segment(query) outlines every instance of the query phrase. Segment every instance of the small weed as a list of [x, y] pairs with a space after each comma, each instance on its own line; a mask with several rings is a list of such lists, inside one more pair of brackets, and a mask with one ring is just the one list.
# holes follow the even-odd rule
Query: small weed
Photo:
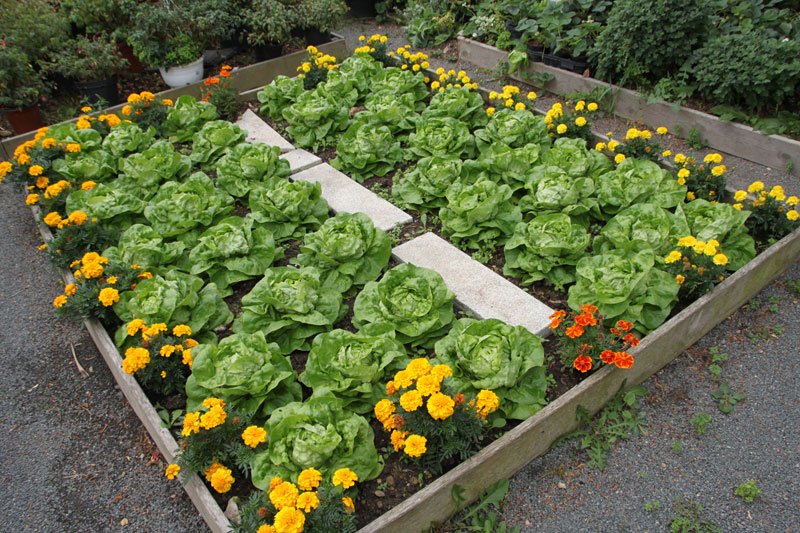
[[786, 286], [790, 292], [796, 296], [800, 297], [800, 279], [795, 279], [786, 281]]
[[689, 500], [677, 501], [675, 507], [676, 515], [670, 523], [670, 529], [671, 533], [722, 533], [722, 529], [719, 525], [708, 519], [702, 516], [703, 508], [700, 504]]
[[384, 200], [391, 201], [392, 196], [391, 191], [387, 185], [380, 183], [376, 183], [371, 187], [372, 192]]
[[182, 422], [184, 411], [180, 409], [173, 410], [171, 411], [161, 406], [160, 404], [156, 403], [155, 407], [161, 421], [161, 426], [168, 429], [175, 427]]
[[686, 144], [691, 148], [697, 150], [701, 150], [707, 147], [708, 145], [707, 141], [702, 138], [701, 134], [697, 128], [691, 128], [688, 132], [686, 139]]
[[691, 419], [691, 423], [695, 430], [698, 435], [704, 435], [706, 432], [711, 420], [710, 414], [703, 412], [697, 414]]
[[779, 326], [770, 327], [758, 326], [746, 334], [751, 343], [757, 344], [781, 336], [784, 332], [783, 327]]
[[639, 479], [646, 479], [647, 475], [647, 473], [643, 471], [636, 472]]
[[716, 364], [713, 364], [709, 365], [708, 370], [713, 379], [718, 380], [721, 376], [722, 370], [721, 366], [720, 366]]
[[745, 400], [746, 399], [744, 395], [732, 391], [728, 383], [722, 383], [718, 389], [711, 394], [711, 395], [718, 403], [719, 410], [727, 415], [733, 413], [735, 405], [736, 404]]
[[521, 76], [525, 81], [538, 88], [544, 88], [546, 84], [554, 80], [555, 76], [549, 73], [545, 72], [537, 72], [531, 73], [527, 71], [522, 71]]
[[785, 172], [790, 173], [794, 170], [795, 166], [794, 162], [791, 160], [787, 160], [784, 166], [785, 166]]
[[[464, 509], [444, 524], [432, 527], [429, 532], [433, 533], [458, 532], [482, 532], [517, 533], [521, 530], [517, 527], [511, 527], [501, 520], [501, 505], [508, 492], [509, 486], [509, 480], [502, 480], [488, 488], [479, 501]], [[455, 484], [450, 495], [456, 508], [465, 507], [464, 488]]]
[[661, 502], [657, 500], [653, 500], [653, 501], [646, 502], [643, 507], [645, 511], [650, 512], [657, 511], [661, 509]]
[[711, 375], [713, 379], [717, 380], [721, 377], [722, 369], [720, 364], [726, 362], [729, 358], [728, 354], [720, 351], [718, 347], [714, 346], [709, 349], [709, 352], [712, 358], [712, 363], [709, 365], [708, 370]]
[[393, 228], [388, 232], [391, 241], [393, 246], [399, 244], [402, 237], [402, 233], [403, 229], [402, 226], [397, 226]]
[[559, 441], [575, 437], [580, 438], [580, 449], [586, 451], [589, 458], [588, 464], [601, 470], [605, 468], [607, 456], [613, 444], [619, 440], [625, 440], [641, 433], [645, 425], [644, 421], [639, 412], [640, 406], [639, 400], [647, 395], [647, 390], [641, 386], [630, 389], [626, 392], [620, 391], [597, 416], [591, 417], [584, 406], [578, 406], [576, 416], [581, 425], [578, 429], [562, 437]]
[[681, 453], [682, 452], [683, 444], [678, 441], [674, 441], [671, 446], [672, 450], [676, 455]]
[[751, 479], [747, 481], [740, 484], [735, 490], [735, 495], [741, 498], [746, 502], [750, 503], [761, 496], [762, 492], [756, 485], [756, 481]]
[[774, 314], [776, 314], [777, 313], [779, 309], [779, 305], [781, 301], [781, 298], [777, 296], [769, 296], [768, 301], [769, 307], [768, 307], [770, 312]]

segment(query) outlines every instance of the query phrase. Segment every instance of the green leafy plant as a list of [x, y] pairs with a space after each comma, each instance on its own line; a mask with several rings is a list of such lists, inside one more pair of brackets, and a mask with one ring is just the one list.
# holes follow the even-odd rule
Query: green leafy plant
[[496, 142], [483, 149], [475, 160], [465, 161], [464, 170], [461, 176], [467, 181], [476, 181], [483, 178], [504, 183], [510, 187], [515, 193], [524, 187], [531, 173], [541, 161], [541, 151], [542, 147], [538, 144], [527, 144], [515, 149], [501, 142]]
[[645, 511], [650, 512], [652, 512], [657, 511], [661, 509], [661, 502], [657, 500], [651, 500], [653, 501], [646, 502], [643, 507]]
[[739, 497], [747, 503], [751, 503], [762, 495], [762, 491], [757, 486], [755, 480], [751, 479], [740, 484], [735, 490], [735, 495]]
[[[463, 510], [443, 525], [438, 531], [448, 531], [452, 530], [481, 532], [490, 531], [497, 533], [519, 533], [520, 527], [509, 527], [505, 521], [500, 520], [500, 507], [508, 494], [509, 486], [509, 481], [504, 479], [488, 487], [477, 502]], [[464, 488], [456, 484], [453, 488], [451, 494], [455, 507], [461, 509], [465, 505]]]
[[600, 234], [594, 240], [593, 245], [594, 251], [606, 251], [615, 249], [633, 251], [650, 249], [659, 254], [665, 254], [670, 250], [677, 238], [689, 230], [681, 225], [681, 219], [665, 209], [650, 203], [641, 203], [625, 208], [616, 215], [600, 230]]
[[485, 126], [488, 118], [484, 110], [484, 103], [479, 93], [464, 86], [454, 87], [446, 87], [444, 91], [438, 92], [432, 97], [428, 106], [422, 111], [422, 117], [450, 117], [466, 123], [470, 130]]
[[441, 156], [448, 155], [452, 156], [469, 155], [474, 152], [474, 140], [466, 123], [452, 117], [422, 117], [417, 121], [415, 131], [409, 135], [408, 150], [410, 155], [419, 158], [437, 155]]
[[250, 190], [248, 201], [250, 216], [272, 232], [276, 242], [280, 243], [288, 240], [302, 238], [306, 231], [316, 231], [328, 216], [329, 206], [321, 194], [321, 187], [319, 183], [302, 180], [294, 181], [274, 176], [265, 180]]
[[375, 227], [370, 218], [362, 213], [340, 213], [326, 220], [316, 232], [306, 234], [295, 262], [301, 266], [313, 266], [319, 269], [323, 286], [333, 288], [342, 293], [354, 286], [361, 286], [376, 279], [388, 264], [391, 253], [391, 241], [385, 232]]
[[[768, 246], [792, 232], [800, 225], [800, 216], [797, 206], [800, 201], [797, 196], [791, 196], [787, 198], [782, 187], [777, 185], [767, 191], [762, 181], [757, 181], [750, 184], [747, 191], [739, 190], [734, 195], [734, 208], [751, 212], [744, 223], [750, 234], [762, 248]], [[748, 192], [755, 196], [750, 197]]]
[[712, 240], [719, 242], [718, 247], [724, 250], [729, 262], [727, 266], [728, 270], [736, 270], [740, 268], [755, 256], [755, 244], [753, 239], [747, 232], [746, 221], [750, 215], [749, 211], [738, 210], [729, 204], [719, 202], [711, 203], [700, 198], [689, 203], [677, 206], [676, 213], [679, 217], [684, 217], [689, 230], [689, 234], [706, 243]]
[[67, 212], [83, 211], [91, 218], [96, 218], [107, 227], [118, 226], [126, 227], [145, 209], [146, 202], [130, 193], [113, 186], [100, 183], [88, 190], [77, 189], [70, 192], [66, 201], [66, 208]]
[[332, 166], [346, 173], [355, 180], [359, 182], [374, 176], [383, 176], [388, 172], [394, 169], [403, 159], [404, 153], [399, 142], [388, 127], [360, 122], [354, 122], [339, 139], [336, 148], [337, 155], [331, 162]]
[[261, 105], [259, 109], [260, 113], [265, 114], [273, 119], [277, 119], [282, 118], [283, 109], [294, 103], [304, 90], [303, 79], [296, 77], [289, 78], [283, 75], [279, 75], [269, 84], [265, 86], [257, 94], [257, 98]]
[[453, 372], [450, 382], [455, 390], [470, 395], [485, 389], [493, 391], [500, 399], [499, 412], [507, 419], [523, 420], [537, 412], [546, 404], [547, 379], [544, 363], [544, 352], [540, 338], [520, 326], [512, 326], [496, 319], [479, 320], [463, 318], [456, 321], [447, 336], [437, 342], [435, 346], [435, 361], [450, 366]]
[[245, 132], [238, 126], [226, 120], [215, 120], [205, 123], [203, 126], [192, 138], [192, 150], [190, 157], [194, 164], [212, 164], [223, 155], [227, 148], [232, 147], [245, 141], [246, 137]]
[[703, 199], [709, 201], [720, 201], [726, 194], [725, 190], [727, 167], [722, 163], [723, 157], [717, 153], [710, 153], [704, 157], [703, 162], [696, 161], [693, 157], [688, 157], [682, 154], [676, 154], [674, 160], [676, 164], [674, 174], [679, 185], [687, 185], [687, 200]]
[[291, 172], [288, 161], [280, 157], [280, 148], [260, 143], [241, 143], [227, 150], [216, 164], [218, 186], [229, 194], [235, 197], [247, 196], [254, 187], [273, 178], [287, 178]]
[[25, 53], [4, 43], [0, 48], [0, 107], [8, 109], [21, 109], [38, 103], [39, 99], [46, 91], [44, 82], [40, 74], [36, 71]]
[[474, 134], [477, 147], [481, 152], [496, 142], [502, 142], [512, 148], [519, 148], [528, 144], [539, 144], [545, 146], [550, 146], [550, 140], [544, 118], [533, 115], [529, 110], [501, 109], [493, 114], [485, 128], [476, 130]]
[[680, 500], [675, 503], [675, 509], [677, 514], [670, 523], [670, 529], [671, 533], [722, 533], [723, 529], [718, 525], [712, 521], [702, 516], [703, 508], [700, 504], [689, 500]]
[[114, 245], [106, 248], [103, 254], [111, 260], [117, 260], [132, 264], [137, 264], [146, 269], [154, 269], [172, 264], [186, 251], [186, 245], [180, 241], [165, 242], [164, 238], [151, 227], [143, 224], [133, 224], [124, 230], [115, 241]]
[[746, 398], [743, 394], [732, 391], [728, 383], [722, 383], [717, 390], [711, 393], [712, 398], [718, 402], [718, 407], [722, 413], [728, 415], [734, 412], [735, 406], [736, 404], [745, 400]]
[[231, 65], [223, 65], [217, 75], [207, 78], [204, 82], [205, 90], [201, 92], [201, 100], [209, 103], [214, 106], [221, 118], [232, 121], [236, 120], [238, 116], [240, 108], [240, 103], [238, 99], [239, 93], [238, 89], [233, 85], [232, 80], [233, 71]]
[[203, 126], [207, 122], [218, 118], [217, 110], [211, 103], [199, 101], [190, 95], [184, 95], [177, 98], [173, 106], [168, 109], [165, 120], [161, 126], [161, 133], [173, 142], [185, 142], [190, 140]]
[[396, 333], [397, 339], [404, 344], [430, 346], [438, 338], [446, 333], [454, 319], [453, 303], [455, 296], [447, 287], [439, 274], [432, 270], [406, 263], [393, 268], [384, 274], [380, 281], [369, 281], [356, 298], [353, 309], [353, 324], [360, 329], [369, 324], [388, 324]]
[[151, 67], [162, 68], [184, 65], [195, 61], [202, 56], [204, 38], [199, 34], [187, 10], [178, 8], [170, 1], [156, 5], [138, 4], [134, 5], [131, 23], [126, 30], [126, 37], [135, 54], [142, 62]]
[[[368, 86], [372, 93], [376, 95], [386, 93], [392, 94], [398, 97], [404, 94], [412, 94], [415, 104], [415, 108], [418, 112], [425, 108], [425, 102], [430, 98], [430, 93], [422, 74], [394, 67], [387, 67], [373, 72], [372, 79]], [[379, 65], [375, 60], [370, 59], [373, 69]], [[347, 60], [342, 65], [343, 69], [346, 63], [351, 60]], [[368, 72], [364, 72], [360, 75], [368, 74]], [[346, 69], [342, 71], [346, 74]]]
[[273, 267], [266, 270], [264, 276], [242, 300], [242, 311], [232, 327], [237, 332], [253, 333], [262, 330], [268, 341], [278, 343], [282, 354], [288, 354], [296, 350], [309, 350], [311, 337], [319, 333], [331, 330], [334, 323], [341, 319], [347, 310], [342, 304], [342, 294], [331, 288], [323, 287], [319, 270], [314, 267], [305, 267], [300, 269], [288, 267]]
[[45, 71], [62, 76], [68, 79], [84, 82], [103, 80], [111, 78], [124, 70], [128, 63], [126, 59], [122, 57], [117, 48], [116, 42], [107, 35], [100, 34], [91, 38], [83, 35], [60, 42], [60, 49], [53, 55], [51, 60], [44, 65]]
[[332, 144], [336, 139], [338, 133], [346, 129], [349, 121], [349, 105], [342, 101], [342, 95], [327, 91], [324, 84], [314, 90], [301, 93], [293, 103], [283, 109], [282, 116], [288, 123], [287, 131], [299, 146], [315, 149]]
[[461, 177], [463, 163], [460, 158], [447, 155], [436, 155], [429, 157], [424, 157], [418, 160], [416, 165], [407, 170], [398, 172], [393, 178], [392, 197], [401, 206], [419, 211], [443, 207], [447, 205], [446, 193], [450, 186]]
[[248, 9], [243, 12], [243, 24], [247, 42], [250, 46], [271, 45], [282, 45], [290, 36], [294, 18], [291, 7], [286, 3], [279, 0], [252, 0]]
[[439, 211], [443, 233], [460, 246], [475, 249], [488, 245], [494, 248], [496, 244], [504, 244], [522, 218], [520, 210], [512, 201], [513, 192], [509, 186], [488, 180], [481, 180], [470, 184], [457, 181], [451, 185], [446, 194], [448, 204]]
[[690, 421], [695, 430], [698, 435], [703, 435], [707, 432], [707, 428], [711, 421], [711, 418], [709, 414], [704, 412], [702, 412], [695, 415]]
[[119, 161], [119, 179], [108, 184], [144, 200], [148, 200], [155, 196], [160, 185], [170, 180], [177, 180], [185, 177], [189, 174], [192, 164], [190, 158], [178, 152], [171, 143], [165, 140], [158, 140], [144, 150], [134, 152]]
[[102, 144], [103, 149], [118, 158], [146, 150], [152, 143], [156, 135], [156, 131], [154, 127], [143, 128], [134, 123], [122, 122], [111, 130], [103, 139]]

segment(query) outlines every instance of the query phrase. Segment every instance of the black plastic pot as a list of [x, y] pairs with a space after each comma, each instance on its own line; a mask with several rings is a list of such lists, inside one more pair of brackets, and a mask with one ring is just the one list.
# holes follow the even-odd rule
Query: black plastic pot
[[75, 84], [80, 96], [92, 104], [95, 104], [103, 100], [107, 105], [112, 106], [119, 103], [119, 96], [116, 77], [103, 80], [87, 82], [76, 82]]
[[559, 56], [549, 53], [542, 53], [542, 62], [547, 65], [557, 67], [561, 67], [561, 59]]
[[283, 47], [282, 45], [276, 45], [267, 44], [263, 45], [258, 45], [253, 47], [254, 53], [257, 61], [259, 62], [268, 60], [276, 58], [281, 56]]
[[506, 21], [505, 26], [506, 30], [510, 33], [511, 40], [518, 40], [522, 38], [522, 33], [516, 29], [516, 23], [512, 21]]
[[561, 58], [561, 68], [568, 70], [572, 72], [582, 74], [589, 66], [587, 61], [583, 58]]
[[543, 56], [545, 52], [545, 47], [542, 45], [531, 45], [529, 44], [527, 48], [527, 53], [530, 60], [537, 62], [543, 62]]

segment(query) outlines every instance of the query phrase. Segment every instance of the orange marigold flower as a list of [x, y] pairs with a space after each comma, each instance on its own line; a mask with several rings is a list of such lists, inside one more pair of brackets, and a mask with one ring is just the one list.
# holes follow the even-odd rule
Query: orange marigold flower
[[586, 304], [582, 306], [581, 305], [580, 309], [582, 312], [590, 314], [594, 313], [598, 311], [598, 309], [595, 305]]
[[616, 356], [616, 353], [610, 350], [605, 350], [601, 352], [600, 357], [603, 362], [607, 364], [613, 364], [615, 360]]
[[553, 318], [550, 323], [549, 326], [550, 329], [557, 329], [561, 324], [562, 320], [559, 318]]
[[558, 319], [566, 317], [567, 314], [565, 310], [556, 310], [556, 311], [548, 317], [551, 319]]
[[568, 337], [572, 338], [576, 338], [581, 336], [584, 332], [584, 328], [578, 324], [574, 324], [566, 329], [565, 333]]
[[594, 315], [590, 313], [583, 313], [575, 316], [575, 323], [579, 325], [584, 327], [589, 326], [594, 326], [598, 323]]
[[619, 320], [616, 324], [617, 328], [623, 331], [629, 331], [632, 329], [633, 325], [630, 321]]
[[220, 81], [218, 77], [210, 77], [212, 78], [208, 78], [204, 81], [204, 85], [209, 86], [218, 84], [219, 82]]
[[592, 359], [587, 356], [580, 356], [575, 359], [573, 364], [574, 368], [582, 373], [588, 372], [592, 367]]
[[634, 347], [639, 345], [640, 341], [633, 333], [628, 333], [624, 338], [623, 336], [623, 341], [627, 343], [631, 346]]
[[619, 368], [623, 369], [627, 369], [632, 367], [634, 363], [634, 359], [632, 355], [626, 352], [617, 352], [615, 359], [615, 365]]

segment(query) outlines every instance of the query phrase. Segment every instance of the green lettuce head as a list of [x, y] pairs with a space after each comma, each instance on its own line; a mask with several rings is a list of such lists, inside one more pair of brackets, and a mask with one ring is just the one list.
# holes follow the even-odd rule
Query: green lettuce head
[[387, 325], [396, 332], [397, 339], [404, 344], [430, 346], [435, 339], [444, 335], [454, 319], [453, 303], [455, 296], [447, 287], [439, 274], [432, 270], [409, 264], [402, 264], [388, 271], [379, 282], [368, 282], [355, 299], [353, 324], [360, 329], [369, 324]]
[[343, 408], [341, 401], [332, 396], [311, 397], [305, 402], [294, 402], [273, 411], [265, 427], [269, 437], [267, 450], [257, 454], [251, 463], [253, 485], [262, 490], [268, 490], [272, 478], [295, 479], [302, 470], [314, 467], [322, 473], [323, 478], [329, 478], [337, 469], [348, 468], [357, 474], [359, 481], [371, 480], [378, 476], [383, 468], [383, 463], [374, 446], [374, 434], [367, 420], [363, 417]]
[[512, 326], [496, 319], [479, 320], [463, 318], [456, 321], [447, 336], [437, 342], [435, 346], [435, 361], [450, 366], [454, 372], [450, 382], [454, 389], [466, 394], [475, 393], [485, 389], [495, 392], [500, 400], [499, 412], [509, 419], [524, 420], [539, 411], [546, 403], [547, 378], [544, 363], [544, 352], [540, 338], [521, 326]]
[[543, 146], [550, 146], [550, 140], [547, 127], [542, 116], [536, 116], [528, 110], [501, 109], [492, 116], [484, 129], [475, 130], [475, 138], [479, 151], [483, 151], [496, 142], [502, 142], [512, 148], [518, 148], [528, 144], [539, 144]]
[[718, 202], [713, 204], [705, 200], [698, 199], [683, 205], [679, 205], [676, 211], [677, 216], [685, 221], [688, 228], [686, 235], [693, 235], [699, 240], [706, 241], [714, 239], [720, 243], [721, 251], [730, 258], [727, 267], [731, 271], [739, 269], [756, 256], [755, 242], [746, 229], [745, 222], [750, 215], [750, 211], [738, 211], [729, 204]]
[[66, 154], [65, 159], [57, 159], [53, 161], [52, 167], [55, 171], [75, 184], [81, 183], [87, 181], [103, 182], [117, 176], [117, 158], [109, 152], [103, 149], [99, 149], [90, 152], [73, 154]]
[[682, 203], [687, 191], [686, 186], [679, 185], [668, 172], [649, 160], [631, 159], [625, 160], [612, 171], [606, 173], [597, 178], [595, 196], [597, 200], [597, 205], [592, 207], [592, 215], [599, 220], [607, 220], [625, 208], [636, 203], [651, 203], [667, 209], [674, 207]]
[[479, 93], [463, 87], [447, 87], [444, 91], [435, 93], [426, 109], [422, 113], [422, 117], [450, 117], [461, 121], [467, 124], [470, 130], [485, 126], [488, 121], [484, 108], [484, 102]]
[[355, 180], [361, 182], [374, 176], [383, 176], [388, 172], [392, 170], [403, 160], [404, 154], [399, 141], [393, 135], [391, 130], [386, 126], [369, 124], [362, 122], [354, 122], [340, 138], [337, 144], [337, 157], [331, 161], [331, 165], [347, 174]]
[[237, 125], [225, 120], [216, 120], [205, 123], [203, 126], [192, 138], [192, 151], [190, 156], [191, 160], [195, 165], [202, 164], [212, 164], [223, 155], [226, 149], [246, 141], [246, 133]]
[[268, 342], [260, 331], [253, 334], [234, 334], [221, 340], [218, 344], [200, 344], [192, 349], [192, 372], [186, 383], [187, 411], [194, 411], [199, 409], [204, 399], [218, 396], [238, 410], [266, 418], [274, 410], [282, 406], [301, 399], [302, 393], [289, 359], [280, 354], [279, 346]]
[[305, 369], [298, 379], [305, 385], [313, 389], [315, 396], [331, 393], [342, 401], [344, 407], [357, 413], [364, 414], [370, 412], [376, 403], [385, 396], [384, 385], [387, 376], [404, 368], [408, 361], [408, 357], [402, 344], [395, 340], [393, 331], [385, 327], [383, 331], [362, 331], [355, 333], [339, 329], [320, 334], [314, 339]]
[[148, 270], [171, 264], [177, 260], [183, 254], [186, 247], [181, 241], [165, 242], [161, 235], [151, 227], [143, 224], [134, 224], [120, 234], [118, 244], [105, 250], [103, 254], [109, 261], [127, 264], [137, 264]]
[[301, 180], [295, 182], [282, 178], [272, 177], [252, 189], [248, 197], [248, 205], [251, 211], [250, 216], [272, 232], [277, 243], [293, 239], [299, 239], [308, 231], [315, 231], [328, 216], [329, 207], [325, 199], [321, 197], [321, 187], [320, 183]]
[[149, 325], [156, 323], [175, 324], [188, 324], [196, 336], [203, 330], [209, 331], [230, 322], [233, 317], [219, 290], [213, 283], [204, 285], [203, 280], [198, 277], [173, 270], [139, 282], [134, 290], [121, 292], [119, 301], [113, 306], [113, 310], [123, 323], [116, 333], [115, 339], [119, 347], [127, 336], [127, 329], [124, 325], [137, 317]]
[[261, 104], [260, 113], [265, 114], [273, 119], [282, 118], [282, 113], [283, 109], [294, 103], [300, 94], [304, 92], [303, 81], [301, 78], [297, 77], [290, 78], [283, 75], [279, 75], [270, 83], [257, 93], [258, 100]]
[[440, 217], [444, 234], [463, 246], [478, 249], [488, 243], [496, 242], [502, 244], [511, 234], [516, 226], [522, 219], [519, 207], [515, 206], [512, 200], [513, 192], [509, 186], [488, 180], [483, 180], [470, 184], [459, 182], [454, 183], [447, 192], [448, 205], [440, 210]]
[[353, 285], [360, 286], [376, 279], [388, 264], [391, 253], [391, 240], [385, 232], [375, 227], [370, 218], [362, 213], [340, 213], [326, 220], [317, 231], [305, 235], [296, 263], [301, 266], [313, 266], [319, 268], [323, 281], [323, 286], [333, 288], [343, 294]]
[[271, 178], [287, 178], [291, 172], [288, 161], [280, 157], [280, 148], [260, 143], [241, 143], [227, 150], [216, 164], [218, 186], [234, 197], [246, 196], [253, 188]]
[[303, 92], [292, 105], [284, 108], [282, 116], [288, 123], [287, 131], [298, 146], [316, 150], [323, 146], [330, 145], [334, 143], [338, 134], [347, 128], [349, 121], [349, 106], [335, 96], [321, 90], [321, 86], [314, 90]]
[[342, 303], [342, 294], [336, 290], [322, 287], [320, 271], [313, 267], [308, 267], [299, 269], [288, 267], [274, 267], [267, 270], [264, 276], [242, 300], [242, 312], [234, 324], [234, 331], [250, 333], [262, 330], [268, 341], [278, 343], [282, 354], [288, 354], [296, 350], [308, 350], [310, 346], [310, 339], [318, 333], [331, 330], [334, 324], [343, 317], [347, 309]]
[[575, 282], [575, 265], [584, 255], [590, 243], [590, 235], [583, 225], [572, 221], [568, 215], [561, 213], [539, 215], [529, 222], [518, 224], [505, 246], [505, 264], [502, 272], [508, 276], [514, 276], [521, 279], [522, 284], [527, 285], [543, 279], [562, 291], [564, 285]]
[[196, 172], [182, 183], [171, 181], [163, 184], [144, 209], [144, 215], [154, 229], [165, 238], [180, 235], [197, 227], [210, 225], [215, 218], [229, 213], [233, 207], [233, 199], [223, 191], [216, 189], [210, 178], [204, 172]]
[[672, 249], [676, 239], [689, 234], [688, 228], [681, 218], [658, 206], [647, 203], [633, 205], [621, 211], [610, 220], [602, 229], [599, 235], [594, 240], [593, 247], [596, 252], [603, 252], [617, 249], [635, 252], [642, 250], [653, 250], [657, 256], [664, 256]]
[[118, 158], [133, 153], [143, 151], [149, 147], [157, 133], [155, 129], [151, 126], [144, 130], [136, 124], [127, 122], [121, 122], [120, 124], [112, 128], [109, 133], [103, 140], [102, 144], [103, 148]]
[[399, 172], [394, 176], [392, 192], [393, 198], [401, 207], [414, 209], [419, 211], [443, 207], [447, 205], [446, 193], [450, 186], [460, 178], [463, 163], [459, 157], [445, 155], [420, 158], [415, 166], [404, 172]]
[[420, 73], [414, 73], [408, 70], [402, 70], [396, 67], [382, 68], [373, 78], [371, 86], [371, 94], [375, 95], [385, 93], [392, 94], [399, 97], [404, 94], [411, 94], [415, 103], [415, 110], [422, 111], [425, 107], [425, 102], [429, 96], [429, 91], [424, 80], [424, 76]]
[[119, 180], [114, 180], [107, 185], [101, 183], [89, 190], [77, 189], [70, 191], [66, 201], [66, 212], [72, 212], [78, 210], [85, 212], [89, 217], [96, 218], [101, 222], [107, 225], [113, 225], [119, 228], [129, 226], [135, 219], [140, 218], [146, 204], [143, 200], [126, 191], [114, 185]]
[[368, 55], [362, 54], [357, 54], [349, 57], [342, 61], [337, 70], [342, 77], [350, 81], [352, 85], [357, 91], [360, 99], [366, 97], [370, 92], [372, 81], [384, 68], [377, 60]]
[[414, 128], [414, 121], [418, 116], [415, 110], [415, 103], [413, 95], [407, 93], [399, 95], [387, 92], [383, 92], [375, 94], [370, 94], [365, 101], [365, 109], [355, 115], [353, 123], [365, 123], [378, 126], [387, 126], [393, 134], [404, 133]]
[[653, 251], [649, 250], [633, 253], [626, 251], [615, 250], [600, 255], [583, 257], [576, 265], [576, 282], [568, 291], [568, 305], [577, 312], [583, 304], [597, 305], [600, 313], [609, 321], [624, 320], [632, 322], [637, 330], [647, 333], [655, 329], [665, 321], [677, 299], [679, 286], [672, 275], [655, 267], [655, 257]]
[[218, 114], [215, 106], [208, 102], [197, 101], [193, 96], [184, 95], [177, 98], [173, 106], [168, 110], [167, 115], [162, 125], [162, 134], [167, 137], [173, 142], [185, 142], [190, 140], [194, 134], [198, 132], [206, 122], [218, 119]]
[[276, 258], [276, 248], [271, 232], [263, 227], [254, 227], [254, 220], [249, 216], [244, 217], [230, 216], [223, 219], [200, 234], [196, 244], [189, 253], [190, 273], [195, 275], [205, 273], [214, 284], [224, 293], [228, 293], [231, 284], [261, 276]]
[[573, 177], [560, 168], [552, 165], [541, 165], [532, 169], [525, 187], [527, 194], [521, 198], [519, 204], [520, 208], [525, 215], [537, 216], [550, 213], [563, 212], [574, 217], [586, 214], [597, 203], [592, 196], [595, 188], [595, 184], [591, 177]]
[[484, 148], [476, 160], [469, 160], [464, 162], [464, 170], [463, 174], [470, 181], [477, 181], [481, 179], [487, 179], [504, 183], [510, 187], [515, 192], [524, 187], [532, 170], [540, 163], [541, 145], [530, 143], [517, 148], [512, 148], [501, 142], [496, 142]]
[[417, 120], [416, 130], [409, 135], [408, 150], [415, 158], [420, 158], [437, 155], [459, 157], [463, 154], [469, 157], [474, 151], [474, 140], [467, 125], [462, 121], [448, 117], [433, 117], [427, 118], [423, 117]]
[[98, 131], [92, 128], [78, 129], [75, 123], [69, 123], [51, 127], [47, 132], [47, 136], [55, 139], [60, 144], [68, 144], [75, 143], [81, 145], [81, 153], [87, 153], [102, 147], [103, 136]]
[[585, 177], [595, 178], [611, 170], [612, 166], [610, 159], [598, 151], [587, 149], [585, 139], [563, 137], [555, 140], [551, 149], [546, 152], [543, 158], [544, 164], [558, 167], [566, 173], [576, 178]]
[[190, 158], [177, 152], [171, 143], [165, 140], [159, 140], [143, 151], [132, 154], [120, 160], [119, 170], [121, 177], [115, 183], [129, 192], [145, 200], [152, 198], [156, 193], [160, 185], [166, 181], [181, 179], [189, 174], [192, 164]]

